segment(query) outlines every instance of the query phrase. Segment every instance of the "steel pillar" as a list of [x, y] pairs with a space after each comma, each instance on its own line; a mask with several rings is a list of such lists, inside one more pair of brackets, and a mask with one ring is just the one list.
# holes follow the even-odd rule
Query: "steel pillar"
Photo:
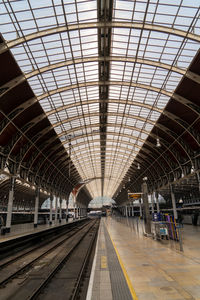
[[59, 214], [59, 223], [61, 223], [62, 217], [62, 200], [60, 196], [60, 201]]
[[147, 234], [151, 234], [151, 224], [149, 208], [148, 197], [148, 192], [146, 180], [142, 185], [142, 193], [144, 208], [144, 217], [145, 233]]
[[56, 195], [55, 202], [55, 223], [57, 223], [57, 218], [58, 220], [57, 216], [58, 218], [58, 198]]
[[40, 188], [38, 187], [36, 187], [35, 196], [35, 203], [34, 218], [34, 227], [36, 228], [38, 224], [38, 212], [39, 202], [39, 198]]
[[140, 215], [141, 218], [142, 216], [142, 207], [141, 198], [139, 201]]
[[173, 212], [175, 220], [177, 220], [177, 213], [176, 204], [175, 197], [173, 189], [173, 185], [171, 183], [170, 185], [171, 197], [173, 209]]
[[200, 191], [200, 172], [198, 170], [196, 173], [197, 183], [198, 181], [199, 193]]
[[154, 194], [152, 192], [151, 196], [151, 200], [152, 210], [152, 214], [154, 214]]
[[132, 205], [132, 215], [134, 218], [134, 205]]
[[157, 213], [161, 212], [160, 211], [159, 202], [158, 197], [158, 193], [156, 190], [155, 195], [156, 201]]
[[12, 212], [14, 196], [15, 181], [16, 179], [15, 177], [11, 177], [10, 182], [9, 192], [8, 203], [7, 209], [6, 226], [6, 232], [10, 233], [11, 222], [12, 216]]
[[50, 198], [50, 213], [49, 220], [49, 224], [52, 225], [52, 207], [53, 199], [53, 195], [51, 195]]
[[66, 200], [66, 220], [68, 223], [68, 200]]
[[128, 208], [126, 204], [125, 209], [125, 216], [128, 217]]

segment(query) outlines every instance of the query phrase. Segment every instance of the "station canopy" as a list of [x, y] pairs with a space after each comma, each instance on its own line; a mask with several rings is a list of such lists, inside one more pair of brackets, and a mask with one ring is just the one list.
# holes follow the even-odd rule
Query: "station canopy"
[[[148, 187], [153, 190], [186, 176], [199, 169], [199, 132], [200, 56], [198, 51], [200, 42], [200, 13], [199, 0], [94, 0], [6, 0], [0, 0], [0, 31], [2, 35], [0, 47], [1, 65], [1, 93], [0, 97], [1, 129], [0, 137], [2, 161], [1, 168], [13, 172], [18, 171], [20, 177], [28, 181], [39, 183], [45, 187], [50, 186], [65, 193], [69, 192], [80, 182], [86, 182], [85, 193], [89, 200], [99, 196], [108, 196], [120, 203], [123, 188], [132, 192], [140, 192], [140, 186], [143, 178], [147, 177]], [[6, 79], [5, 75], [12, 71]]]

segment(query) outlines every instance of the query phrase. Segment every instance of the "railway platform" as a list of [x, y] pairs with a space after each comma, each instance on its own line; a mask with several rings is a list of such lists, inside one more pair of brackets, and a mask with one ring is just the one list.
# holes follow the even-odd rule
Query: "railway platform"
[[167, 245], [164, 241], [156, 241], [149, 237], [143, 236], [143, 222], [136, 218], [125, 218], [117, 216], [102, 218], [100, 227], [95, 259], [93, 264], [93, 268], [88, 291], [87, 299], [98, 300], [106, 299], [107, 300], [115, 299], [164, 300], [200, 299], [200, 243], [199, 234], [200, 228], [189, 225], [184, 226], [183, 233], [183, 242], [184, 252], [179, 251], [179, 249], [171, 245]]
[[[46, 230], [53, 227], [60, 226], [66, 224], [66, 220], [64, 219], [62, 219], [60, 223], [58, 219], [57, 222], [53, 221], [51, 225], [49, 224], [42, 224], [37, 226], [39, 227], [34, 228], [34, 224], [32, 223], [28, 223], [12, 225], [11, 231], [10, 232], [3, 235], [0, 234], [0, 243], [5, 241], [10, 240], [27, 235], [38, 232]], [[68, 223], [73, 222], [73, 220], [71, 217], [69, 220], [68, 218]]]

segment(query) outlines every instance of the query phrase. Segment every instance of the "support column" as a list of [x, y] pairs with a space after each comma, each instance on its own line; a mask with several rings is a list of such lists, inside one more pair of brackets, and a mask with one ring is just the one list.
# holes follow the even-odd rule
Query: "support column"
[[55, 201], [55, 223], [57, 223], [58, 209], [58, 196], [56, 196]]
[[50, 198], [50, 213], [49, 220], [49, 224], [52, 225], [52, 208], [53, 200], [53, 196], [51, 193]]
[[134, 203], [132, 206], [132, 217], [134, 217]]
[[154, 213], [154, 194], [152, 192], [151, 197], [152, 212], [152, 216]]
[[126, 204], [125, 209], [125, 216], [128, 217], [128, 208]]
[[10, 233], [11, 222], [12, 216], [12, 212], [14, 196], [15, 181], [16, 179], [15, 177], [11, 177], [10, 182], [9, 192], [8, 203], [7, 209], [6, 226], [6, 232]]
[[79, 206], [77, 206], [77, 218], [79, 218]]
[[145, 180], [144, 183], [142, 185], [142, 190], [144, 209], [144, 219], [145, 229], [145, 233], [150, 234], [151, 234], [151, 224], [149, 208], [148, 197], [148, 193], [147, 184]]
[[60, 203], [59, 216], [59, 223], [61, 223], [62, 217], [62, 200], [60, 196]]
[[35, 204], [34, 219], [34, 227], [36, 228], [38, 224], [38, 212], [39, 202], [39, 198], [40, 188], [38, 187], [36, 187], [35, 196]]
[[140, 215], [141, 218], [142, 216], [142, 207], [141, 198], [139, 201]]
[[66, 200], [66, 220], [68, 223], [68, 200]]
[[73, 219], [76, 219], [76, 197], [77, 196], [73, 195], [73, 201], [74, 211], [74, 215]]
[[128, 206], [128, 217], [130, 217], [130, 206]]
[[174, 219], [177, 220], [177, 215], [176, 202], [174, 193], [173, 189], [173, 185], [171, 183], [170, 186], [171, 196], [173, 209]]
[[81, 217], [81, 206], [79, 206], [79, 220]]
[[200, 191], [200, 172], [198, 171], [196, 171], [196, 176], [199, 189], [199, 193]]
[[79, 218], [78, 217], [78, 203], [76, 201], [75, 206], [75, 219]]
[[157, 209], [157, 213], [161, 212], [160, 211], [159, 203], [158, 196], [158, 191], [155, 192], [156, 203]]

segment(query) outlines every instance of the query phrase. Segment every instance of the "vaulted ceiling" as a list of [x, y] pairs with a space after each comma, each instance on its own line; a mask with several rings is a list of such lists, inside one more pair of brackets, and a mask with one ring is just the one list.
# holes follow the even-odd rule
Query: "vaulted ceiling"
[[143, 178], [147, 177], [149, 191], [155, 190], [192, 173], [199, 172], [200, 114], [200, 55], [198, 51], [200, 42], [200, 9], [198, 0], [139, 0], [135, 1], [123, 0], [76, 0], [7, 1], [2, 0], [0, 4], [0, 30], [2, 34], [0, 45], [0, 120], [1, 172], [17, 173], [21, 179], [67, 195], [79, 182], [88, 182], [79, 197], [86, 203], [97, 196], [104, 195], [112, 197], [119, 203], [123, 202], [126, 190], [139, 191]]

